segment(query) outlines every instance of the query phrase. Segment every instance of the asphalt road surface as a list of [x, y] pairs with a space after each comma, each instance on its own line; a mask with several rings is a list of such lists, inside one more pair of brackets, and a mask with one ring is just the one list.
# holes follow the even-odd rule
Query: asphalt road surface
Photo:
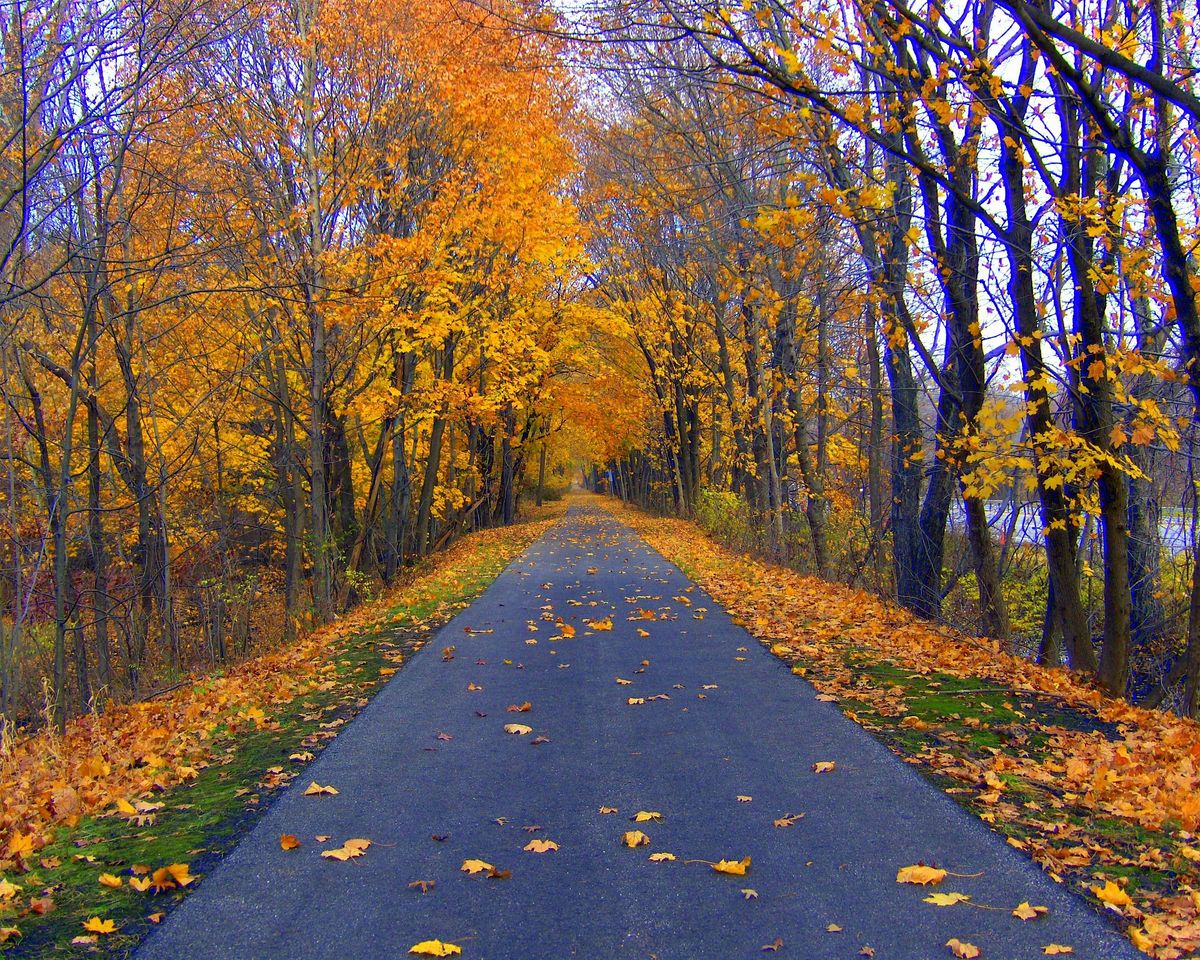
[[[700, 960], [765, 956], [897, 960], [951, 957], [949, 938], [979, 946], [983, 960], [1034, 960], [1048, 944], [1070, 945], [1080, 960], [1141, 957], [1102, 918], [877, 743], [736, 626], [700, 589], [608, 514], [575, 508], [404, 667], [135, 955], [141, 960], [399, 958], [419, 941], [438, 939], [460, 945], [464, 960], [535, 960], [570, 957]], [[896, 883], [897, 869], [922, 862], [957, 873], [935, 889]], [[373, 841], [363, 856], [342, 863], [319, 855], [357, 837]], [[977, 904], [937, 907], [921, 901], [932, 891], [968, 893]], [[460, 871], [464, 860], [480, 859], [512, 875], [499, 879]], [[1045, 917], [1025, 923], [1009, 914], [1022, 900], [1049, 908]], [[716, 873], [710, 862], [752, 858], [745, 877]], [[559, 849], [539, 854], [522, 849], [533, 839], [554, 840]], [[337, 788], [337, 796], [303, 796], [311, 781]], [[650, 845], [627, 849], [621, 836], [638, 828]], [[278, 842], [282, 833], [299, 836], [304, 846], [285, 853]], [[630, 822], [639, 811], [660, 813], [661, 820]], [[425, 894], [408, 886], [420, 879], [436, 883]], [[512, 722], [532, 728], [526, 735], [505, 733]], [[837, 763], [832, 773], [812, 771], [823, 760]], [[660, 851], [678, 859], [650, 861]], [[789, 827], [774, 821], [798, 814]]]

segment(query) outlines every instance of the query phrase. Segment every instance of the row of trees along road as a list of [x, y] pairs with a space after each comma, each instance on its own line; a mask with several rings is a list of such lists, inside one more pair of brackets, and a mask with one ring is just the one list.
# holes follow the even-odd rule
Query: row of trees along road
[[562, 416], [553, 374], [571, 367], [583, 318], [568, 296], [582, 250], [566, 180], [574, 165], [564, 132], [569, 102], [552, 41], [507, 30], [496, 13], [460, 18], [445, 0], [13, 0], [0, 8], [0, 516], [0, 717], [21, 723], [41, 708], [43, 676], [54, 718], [147, 690], [175, 670], [219, 661], [334, 613], [462, 529], [509, 521]]
[[[1197, 234], [1198, 178], [1195, 12], [1178, 0], [833, 2], [614, 0], [578, 13], [564, 32], [592, 40], [581, 54], [606, 90], [587, 150], [597, 294], [630, 325], [651, 416], [601, 463], [609, 484], [625, 498], [692, 516], [818, 574], [871, 585], [925, 617], [942, 618], [1093, 675], [1107, 691], [1196, 713], [1200, 705], [1200, 578], [1196, 574], [1195, 442], [1200, 397]], [[1028, 502], [1036, 519], [1024, 537], [1017, 509]]]

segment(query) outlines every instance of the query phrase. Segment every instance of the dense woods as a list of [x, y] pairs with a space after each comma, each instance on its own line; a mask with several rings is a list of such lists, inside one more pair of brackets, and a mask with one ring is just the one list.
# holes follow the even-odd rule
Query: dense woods
[[607, 39], [597, 54], [613, 111], [588, 147], [602, 298], [630, 324], [653, 414], [646, 430], [598, 466], [591, 479], [629, 500], [694, 517], [729, 539], [816, 573], [875, 588], [925, 617], [943, 619], [1035, 657], [1089, 673], [1110, 693], [1197, 712], [1200, 685], [1200, 579], [1195, 576], [1197, 327], [1195, 27], [1189, 9], [1171, 1], [1065, 3], [745, 3], [732, 8], [694, 0], [638, 0], [597, 9], [577, 30]]
[[496, 16], [458, 17], [446, 3], [288, 2], [21, 0], [1, 10], [4, 167], [0, 214], [3, 562], [0, 713], [17, 722], [48, 709], [56, 718], [150, 691], [193, 665], [218, 664], [331, 617], [457, 533], [512, 520], [522, 488], [546, 481], [546, 439], [562, 422], [549, 375], [569, 363], [581, 315], [568, 296], [581, 250], [564, 183], [573, 163], [565, 136], [569, 105], [551, 41], [501, 30]]
[[1200, 592], [1194, 452], [1200, 408], [1197, 231], [1196, 26], [1179, 0], [940, 3], [620, 0], [558, 12], [518, 2], [391, 4], [374, 0], [14, 0], [0, 8], [0, 392], [0, 713], [8, 724], [66, 716], [149, 693], [195, 666], [220, 664], [334, 617], [461, 532], [502, 523], [576, 476], [645, 507], [697, 519], [718, 536], [800, 569], [878, 591], [917, 613], [1092, 676], [1109, 693], [1194, 714], [1200, 709]]

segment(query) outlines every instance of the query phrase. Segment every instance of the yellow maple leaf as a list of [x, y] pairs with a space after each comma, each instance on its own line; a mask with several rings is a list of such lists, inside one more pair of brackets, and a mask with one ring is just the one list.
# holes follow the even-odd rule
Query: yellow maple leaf
[[1027, 901], [1023, 901], [1011, 913], [1013, 916], [1026, 921], [1032, 920], [1048, 912], [1048, 908], [1044, 906], [1033, 906]]
[[478, 873], [494, 871], [496, 868], [491, 864], [479, 859], [465, 859], [460, 868], [461, 871], [473, 875]]
[[649, 857], [650, 862], [661, 862], [676, 861], [677, 857], [673, 854], [668, 852], [661, 852], [657, 853], [653, 853]]
[[560, 625], [560, 631], [563, 638], [573, 638], [576, 634], [576, 628], [568, 624], [564, 623]]
[[591, 628], [597, 631], [611, 631], [613, 628], [613, 622], [611, 617], [598, 620], [585, 621]]
[[335, 859], [342, 862], [363, 856], [373, 842], [369, 840], [360, 838], [347, 840], [340, 848], [323, 851], [320, 855], [324, 858]]
[[951, 906], [961, 902], [966, 902], [970, 900], [970, 896], [955, 892], [947, 893], [935, 893], [923, 898], [924, 902], [943, 907], [947, 906]]
[[1107, 880], [1102, 887], [1093, 885], [1089, 888], [1093, 894], [1107, 906], [1120, 912], [1125, 907], [1132, 906], [1132, 901], [1128, 894], [1111, 880]]
[[147, 877], [131, 877], [129, 881], [130, 887], [140, 892], [145, 892], [151, 888], [152, 880]]
[[115, 889], [124, 885], [122, 879], [114, 875], [107, 873], [101, 873], [98, 878], [99, 883], [107, 887]]
[[599, 813], [603, 815], [618, 813], [618, 808], [614, 807], [602, 806], [599, 809]]
[[630, 819], [634, 822], [661, 822], [662, 818], [661, 812], [657, 811], [647, 811], [643, 810], [638, 812]]
[[99, 934], [110, 934], [115, 932], [117, 928], [114, 921], [102, 919], [98, 916], [94, 916], [83, 923], [83, 928], [89, 932]]
[[426, 940], [413, 945], [408, 952], [415, 955], [433, 957], [447, 957], [461, 954], [461, 948], [454, 944], [436, 940]]
[[896, 879], [897, 883], [908, 883], [922, 885], [935, 885], [939, 883], [945, 878], [947, 871], [940, 869], [922, 865], [914, 865], [901, 868], [897, 873]]
[[622, 843], [626, 846], [632, 848], [649, 844], [650, 839], [644, 832], [637, 830], [624, 832], [622, 839]]
[[640, 628], [636, 628], [636, 632], [639, 637], [645, 638], [650, 636], [650, 632], [646, 630], [639, 627]]
[[831, 772], [836, 769], [836, 762], [832, 761], [820, 761], [813, 764], [812, 770], [818, 774]]
[[296, 849], [301, 846], [301, 843], [295, 835], [286, 834], [281, 834], [280, 841], [280, 845], [281, 849], [287, 851]]
[[956, 958], [960, 958], [960, 960], [971, 960], [980, 956], [981, 952], [978, 947], [970, 943], [961, 941], [957, 938], [951, 938], [946, 944]]
[[748, 856], [739, 861], [721, 860], [711, 864], [711, 868], [716, 872], [736, 876], [744, 876], [747, 872], [751, 864], [751, 858]]
[[559, 850], [559, 844], [552, 840], [535, 838], [523, 847], [526, 852], [541, 853]]
[[1147, 953], [1151, 952], [1155, 946], [1154, 942], [1141, 927], [1130, 927], [1127, 932], [1132, 943], [1140, 950]]
[[171, 876], [180, 887], [184, 887], [190, 884], [195, 878], [189, 874], [189, 865], [184, 863], [175, 863], [168, 866], [166, 869]]

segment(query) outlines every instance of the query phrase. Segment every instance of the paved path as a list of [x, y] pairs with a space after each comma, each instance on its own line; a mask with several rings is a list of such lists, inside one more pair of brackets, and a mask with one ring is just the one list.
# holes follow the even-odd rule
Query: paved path
[[[567, 957], [702, 960], [764, 956], [760, 948], [783, 938], [779, 955], [816, 960], [874, 955], [879, 960], [946, 958], [951, 936], [980, 946], [984, 960], [1034, 960], [1050, 942], [1071, 945], [1081, 960], [1141, 957], [1090, 910], [869, 737], [759, 646], [677, 570], [607, 515], [575, 510], [523, 556], [391, 681], [136, 955], [142, 960], [400, 958], [417, 941], [436, 938], [461, 944], [464, 960], [560, 960]], [[946, 880], [937, 890], [959, 890], [1002, 911], [923, 904], [928, 889], [894, 882], [897, 868], [921, 861], [977, 878]], [[628, 850], [619, 841], [638, 810], [660, 811], [664, 822], [640, 824], [652, 844]], [[348, 863], [319, 858], [319, 853], [352, 837], [375, 841], [364, 857]], [[724, 876], [688, 859], [739, 859], [753, 857], [747, 877]], [[479, 858], [513, 874], [509, 880], [466, 875], [458, 869], [466, 858]], [[1048, 917], [1025, 924], [1007, 913], [1022, 900], [1049, 907]], [[522, 849], [532, 837], [552, 839], [561, 849], [539, 855]], [[306, 797], [301, 793], [311, 780], [337, 787], [338, 796]], [[553, 643], [560, 632], [548, 617], [562, 617], [577, 633]], [[299, 835], [303, 848], [281, 852], [280, 833]], [[435, 880], [437, 886], [423, 895], [407, 887], [415, 880]], [[592, 631], [584, 621], [608, 617], [612, 631]], [[533, 727], [527, 736], [504, 734], [512, 721]], [[788, 829], [773, 826], [776, 817], [805, 813]], [[815, 774], [814, 762], [836, 760], [834, 773]], [[676, 862], [649, 862], [658, 850], [676, 854]], [[641, 608], [668, 619], [629, 620]], [[527, 701], [529, 713], [507, 713], [506, 706]], [[670, 697], [628, 706], [627, 697]], [[458, 648], [449, 662], [439, 652], [448, 644]]]

